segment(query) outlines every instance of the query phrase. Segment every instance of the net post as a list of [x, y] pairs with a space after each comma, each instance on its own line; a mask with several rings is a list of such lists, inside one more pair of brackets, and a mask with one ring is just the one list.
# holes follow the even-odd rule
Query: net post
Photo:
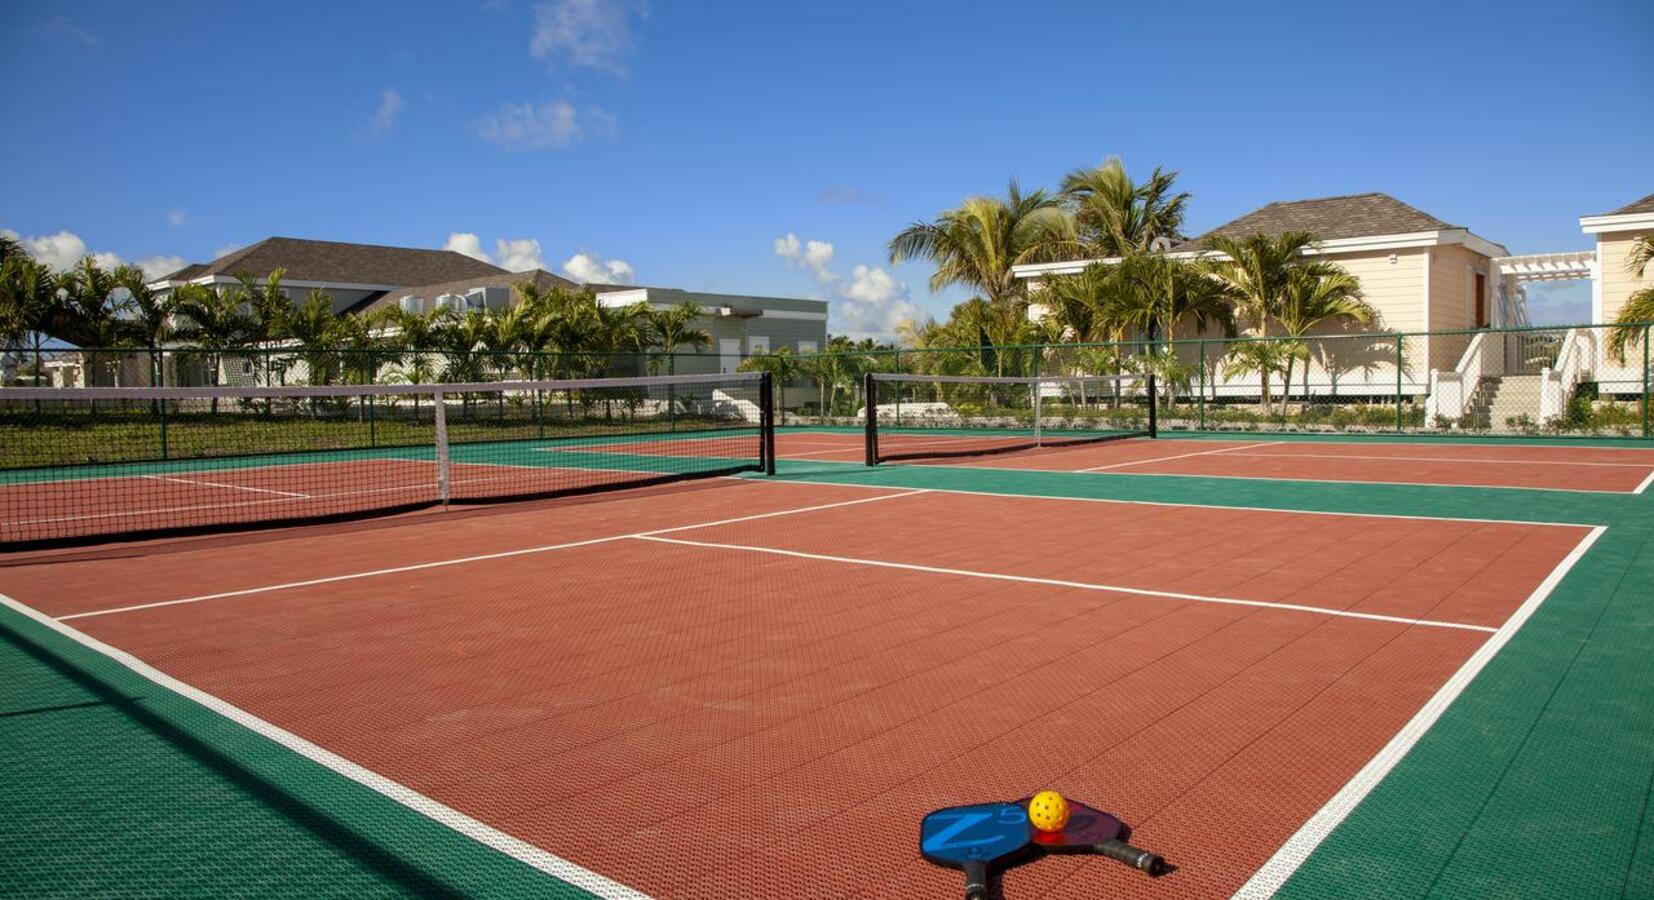
[[156, 403], [159, 430], [160, 452], [162, 461], [170, 458], [168, 427], [166, 415], [166, 405], [167, 401], [163, 398], [157, 398]]
[[445, 409], [446, 403], [444, 394], [439, 391], [433, 394], [435, 443], [437, 470], [436, 484], [438, 499], [444, 506], [448, 505], [451, 494], [451, 468]]
[[864, 405], [865, 465], [870, 467], [877, 465], [878, 458], [877, 445], [878, 441], [877, 426], [877, 394], [876, 381], [872, 372], [866, 372], [864, 376]]
[[1198, 419], [1197, 430], [1205, 431], [1206, 426], [1205, 418], [1207, 385], [1206, 380], [1207, 374], [1206, 339], [1201, 339], [1198, 344], [1199, 362], [1199, 378]]
[[765, 475], [773, 476], [776, 470], [775, 459], [775, 422], [773, 401], [774, 387], [772, 372], [761, 372], [759, 387], [760, 419], [760, 455]]
[[1643, 356], [1642, 379], [1642, 433], [1644, 438], [1650, 437], [1650, 341], [1651, 333], [1654, 333], [1654, 326], [1645, 324], [1643, 328], [1642, 341]]
[[1153, 438], [1158, 436], [1158, 395], [1156, 371], [1155, 346], [1157, 330], [1155, 321], [1151, 317], [1147, 330], [1148, 343], [1147, 366], [1147, 388], [1149, 408], [1148, 415], [1148, 436]]
[[1037, 376], [1030, 383], [1031, 401], [1034, 423], [1034, 442], [1036, 447], [1042, 446], [1042, 392], [1040, 382]]

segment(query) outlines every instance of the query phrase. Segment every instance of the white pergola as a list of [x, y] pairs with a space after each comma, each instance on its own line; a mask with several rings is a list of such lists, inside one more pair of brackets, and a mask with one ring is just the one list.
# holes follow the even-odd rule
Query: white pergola
[[1586, 250], [1498, 257], [1490, 259], [1490, 280], [1500, 297], [1501, 325], [1528, 325], [1523, 285], [1527, 283], [1594, 279], [1596, 275], [1596, 251]]

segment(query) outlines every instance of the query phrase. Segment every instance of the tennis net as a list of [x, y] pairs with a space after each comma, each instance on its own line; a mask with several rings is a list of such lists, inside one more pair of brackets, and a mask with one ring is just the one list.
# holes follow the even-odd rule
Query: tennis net
[[870, 373], [866, 376], [864, 417], [867, 439], [867, 465], [891, 461], [970, 456], [1155, 435], [1150, 382], [1140, 375], [1092, 376], [1000, 377]]
[[8, 547], [246, 528], [393, 513], [440, 505], [496, 502], [603, 491], [747, 471], [773, 471], [771, 380], [761, 373], [553, 381], [292, 387], [0, 389], [0, 544]]

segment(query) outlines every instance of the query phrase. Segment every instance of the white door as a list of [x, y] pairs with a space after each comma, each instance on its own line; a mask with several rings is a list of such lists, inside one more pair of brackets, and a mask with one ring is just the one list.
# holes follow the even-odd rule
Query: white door
[[727, 374], [737, 371], [741, 358], [741, 340], [737, 338], [724, 338], [719, 340], [720, 364], [720, 372]]

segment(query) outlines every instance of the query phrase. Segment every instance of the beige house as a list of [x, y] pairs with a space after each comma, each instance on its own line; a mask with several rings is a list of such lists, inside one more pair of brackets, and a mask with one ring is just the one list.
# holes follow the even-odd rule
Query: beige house
[[1580, 217], [1580, 226], [1585, 233], [1595, 236], [1597, 269], [1593, 277], [1592, 306], [1593, 322], [1604, 323], [1614, 321], [1627, 299], [1634, 293], [1650, 286], [1654, 272], [1645, 272], [1641, 278], [1627, 271], [1626, 266], [1632, 244], [1640, 237], [1654, 232], [1654, 193], [1606, 214]]

